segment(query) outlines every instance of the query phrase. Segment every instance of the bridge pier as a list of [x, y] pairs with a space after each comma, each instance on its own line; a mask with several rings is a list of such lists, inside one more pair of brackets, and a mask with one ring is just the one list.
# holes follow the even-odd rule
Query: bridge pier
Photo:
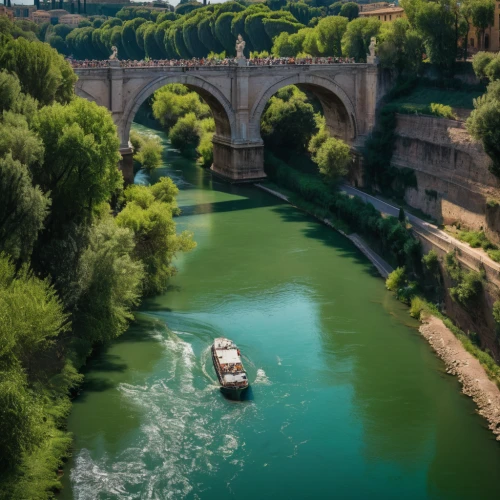
[[220, 137], [214, 136], [213, 141], [213, 154], [214, 158], [211, 170], [218, 176], [223, 178], [232, 183], [255, 181], [262, 179], [266, 177], [264, 170], [264, 146], [262, 141], [238, 143]]
[[134, 118], [142, 103], [164, 85], [174, 83], [182, 84], [197, 92], [211, 108], [215, 122], [215, 129], [212, 172], [231, 182], [248, 182], [265, 178], [263, 142], [260, 133], [261, 118], [271, 97], [284, 86], [296, 85], [313, 93], [321, 102], [329, 131], [332, 135], [343, 139], [352, 146], [360, 145], [373, 129], [377, 104], [385, 92], [386, 86], [375, 64], [329, 64], [254, 66], [158, 66], [143, 64], [121, 66], [118, 61], [112, 62], [109, 67], [77, 68], [78, 81], [75, 90], [78, 95], [98, 103], [111, 111], [121, 143], [120, 152], [122, 156], [120, 167], [126, 182], [133, 182], [133, 152], [129, 144], [130, 129]]
[[124, 179], [125, 185], [132, 184], [134, 181], [133, 153], [133, 150], [130, 146], [125, 148], [120, 148], [119, 152], [122, 158], [119, 163], [119, 169], [122, 173]]

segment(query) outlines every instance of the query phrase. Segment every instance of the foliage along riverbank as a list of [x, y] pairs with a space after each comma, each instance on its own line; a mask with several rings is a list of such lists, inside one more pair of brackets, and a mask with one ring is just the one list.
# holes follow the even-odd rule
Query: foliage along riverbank
[[[71, 447], [71, 437], [65, 430], [66, 418], [71, 408], [71, 399], [82, 379], [79, 371], [94, 348], [115, 338], [126, 330], [142, 297], [162, 292], [175, 269], [172, 264], [174, 253], [191, 249], [194, 243], [189, 233], [176, 234], [174, 216], [179, 213], [175, 200], [178, 190], [170, 179], [164, 178], [152, 187], [130, 186], [124, 190], [122, 177], [117, 168], [119, 143], [114, 123], [108, 110], [73, 95], [75, 76], [67, 62], [46, 44], [13, 37], [7, 29], [3, 31], [0, 47], [0, 272], [0, 498], [50, 499], [60, 487], [57, 471]], [[2, 27], [15, 32], [15, 26], [2, 20]]]

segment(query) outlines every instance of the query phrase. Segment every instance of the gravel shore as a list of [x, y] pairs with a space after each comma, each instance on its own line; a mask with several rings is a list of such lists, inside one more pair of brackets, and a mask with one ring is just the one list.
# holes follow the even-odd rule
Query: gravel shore
[[488, 421], [490, 430], [496, 435], [496, 439], [500, 442], [500, 390], [495, 383], [490, 380], [478, 360], [465, 350], [462, 344], [440, 319], [430, 316], [424, 320], [419, 330], [422, 335], [426, 338], [437, 354], [445, 363], [448, 374], [456, 375], [462, 386], [462, 392], [473, 399], [478, 408], [478, 413]]

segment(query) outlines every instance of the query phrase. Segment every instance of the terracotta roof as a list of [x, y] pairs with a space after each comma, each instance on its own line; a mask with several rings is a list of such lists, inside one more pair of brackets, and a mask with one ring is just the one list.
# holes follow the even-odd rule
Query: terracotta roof
[[388, 14], [392, 14], [403, 13], [404, 9], [401, 7], [387, 7], [385, 8], [362, 12], [359, 13], [359, 16], [371, 16]]

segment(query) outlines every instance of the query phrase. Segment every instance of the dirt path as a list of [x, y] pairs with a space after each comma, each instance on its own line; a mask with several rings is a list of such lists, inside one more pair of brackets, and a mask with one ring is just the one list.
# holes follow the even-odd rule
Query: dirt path
[[490, 380], [478, 360], [465, 350], [462, 344], [440, 319], [431, 316], [424, 320], [419, 330], [422, 335], [426, 338], [437, 354], [444, 362], [449, 374], [456, 375], [462, 386], [462, 392], [472, 398], [478, 407], [478, 413], [488, 421], [490, 430], [496, 435], [496, 439], [500, 442], [500, 390], [495, 383]]

